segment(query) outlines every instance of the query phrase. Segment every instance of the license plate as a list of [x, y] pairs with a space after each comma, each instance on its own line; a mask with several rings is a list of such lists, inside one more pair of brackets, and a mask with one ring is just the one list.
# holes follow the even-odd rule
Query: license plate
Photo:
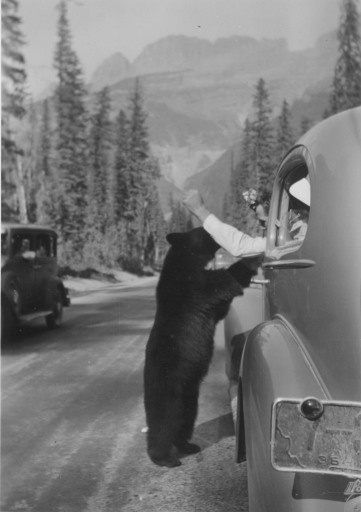
[[304, 400], [284, 399], [277, 399], [273, 405], [272, 416], [271, 464], [276, 470], [283, 471], [334, 474], [340, 474], [351, 477], [357, 477], [361, 475], [361, 403], [321, 401], [323, 408], [323, 414], [319, 419], [312, 421], [304, 417], [301, 411], [301, 405]]

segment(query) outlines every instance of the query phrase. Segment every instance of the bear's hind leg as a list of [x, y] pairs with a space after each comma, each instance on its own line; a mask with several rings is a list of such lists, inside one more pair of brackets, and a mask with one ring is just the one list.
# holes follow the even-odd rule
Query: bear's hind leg
[[148, 447], [148, 455], [154, 464], [171, 468], [176, 467], [181, 465], [181, 461], [175, 457], [171, 455], [171, 451], [173, 444], [173, 440], [174, 432], [178, 427], [181, 415], [181, 401], [179, 400], [175, 400], [161, 411], [159, 409], [154, 411], [155, 414], [150, 414], [147, 410], [147, 415], [148, 431], [147, 435]]
[[181, 453], [189, 455], [200, 452], [200, 447], [197, 445], [189, 442], [192, 436], [198, 410], [199, 384], [196, 384], [192, 386], [188, 386], [187, 390], [184, 391], [182, 399], [183, 405], [183, 420], [180, 428], [174, 441], [175, 446]]

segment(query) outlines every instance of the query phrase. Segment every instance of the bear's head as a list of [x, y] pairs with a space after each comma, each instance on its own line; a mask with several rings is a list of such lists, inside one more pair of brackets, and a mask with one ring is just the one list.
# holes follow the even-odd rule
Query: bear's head
[[201, 258], [203, 261], [208, 262], [214, 258], [215, 254], [220, 247], [220, 246], [202, 226], [183, 233], [171, 233], [167, 235], [166, 239], [174, 249], [179, 253], [184, 253], [184, 257], [188, 256]]

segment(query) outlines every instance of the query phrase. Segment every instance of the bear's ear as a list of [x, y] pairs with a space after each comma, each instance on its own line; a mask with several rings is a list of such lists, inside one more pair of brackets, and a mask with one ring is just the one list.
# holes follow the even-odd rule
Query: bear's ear
[[171, 233], [166, 236], [166, 239], [170, 245], [175, 246], [173, 245], [177, 245], [177, 243], [179, 243], [182, 238], [182, 233]]

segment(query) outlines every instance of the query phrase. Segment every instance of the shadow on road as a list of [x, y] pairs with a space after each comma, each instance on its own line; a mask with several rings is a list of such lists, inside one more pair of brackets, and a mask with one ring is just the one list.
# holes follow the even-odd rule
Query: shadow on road
[[197, 426], [194, 431], [194, 438], [201, 438], [203, 443], [209, 446], [216, 444], [224, 438], [234, 436], [234, 427], [233, 422], [232, 415], [233, 414], [229, 413], [205, 422]]

